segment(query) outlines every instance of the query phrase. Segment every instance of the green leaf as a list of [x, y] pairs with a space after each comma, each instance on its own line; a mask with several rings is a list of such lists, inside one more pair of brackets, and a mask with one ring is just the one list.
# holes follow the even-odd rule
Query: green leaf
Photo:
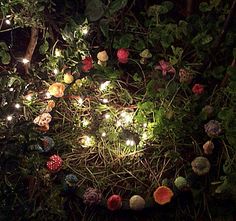
[[234, 48], [233, 51], [233, 55], [236, 60], [236, 48]]
[[141, 82], [142, 81], [142, 77], [140, 77], [138, 73], [135, 73], [133, 76], [133, 80], [136, 82]]
[[141, 39], [137, 39], [139, 40], [135, 41], [133, 46], [136, 50], [140, 51], [145, 49], [146, 47], [145, 42]]
[[229, 74], [231, 82], [232, 81], [236, 81], [236, 67], [230, 66], [228, 66], [227, 71], [228, 75]]
[[45, 40], [43, 44], [39, 47], [39, 50], [40, 54], [44, 54], [48, 51], [49, 47], [49, 43]]
[[114, 2], [113, 0], [109, 6], [109, 12], [111, 15], [123, 8], [127, 5], [128, 1], [129, 0], [115, 0]]
[[109, 34], [109, 21], [106, 19], [101, 19], [99, 23], [100, 27], [101, 30], [104, 36], [108, 38]]
[[199, 6], [199, 10], [202, 12], [208, 12], [212, 10], [212, 9], [208, 4], [207, 2], [201, 2]]
[[0, 48], [3, 50], [8, 51], [9, 50], [6, 43], [4, 42], [0, 42]]
[[202, 39], [202, 45], [204, 45], [210, 43], [213, 39], [213, 37], [209, 35], [205, 35]]
[[6, 65], [10, 63], [11, 59], [11, 57], [9, 53], [5, 53], [2, 55], [1, 62], [5, 65]]
[[98, 0], [86, 0], [86, 5], [85, 14], [88, 18], [89, 20], [93, 22], [98, 20], [103, 16], [104, 12], [104, 5], [102, 1]]
[[131, 44], [131, 43], [134, 39], [134, 36], [131, 34], [125, 34], [121, 36], [117, 36], [115, 39], [113, 46], [115, 48], [129, 48]]
[[39, 7], [38, 10], [39, 12], [44, 11], [45, 7], [44, 5], [43, 5]]
[[149, 101], [142, 103], [138, 103], [138, 108], [145, 112], [146, 114], [150, 114], [155, 108], [155, 104], [153, 103], [154, 102]]
[[218, 66], [215, 68], [214, 69], [212, 72], [212, 75], [217, 79], [222, 79], [224, 76], [226, 69], [224, 66]]
[[164, 1], [161, 5], [165, 7], [168, 11], [168, 12], [173, 9], [174, 5], [171, 1]]

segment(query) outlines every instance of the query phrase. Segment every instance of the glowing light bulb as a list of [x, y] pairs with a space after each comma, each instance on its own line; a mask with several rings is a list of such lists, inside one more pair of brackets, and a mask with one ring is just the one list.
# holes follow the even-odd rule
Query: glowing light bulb
[[100, 85], [100, 90], [102, 91], [106, 90], [110, 83], [110, 81], [107, 81], [103, 83]]
[[143, 141], [144, 140], [147, 140], [148, 138], [148, 136], [146, 132], [144, 132], [142, 136]]
[[45, 97], [46, 99], [50, 99], [52, 97], [50, 93], [48, 92], [46, 92]]
[[132, 114], [131, 113], [123, 112], [122, 112], [120, 116], [122, 117], [125, 124], [128, 124], [132, 122]]
[[110, 118], [110, 114], [108, 113], [107, 113], [104, 115], [105, 119], [109, 119]]
[[126, 145], [129, 146], [134, 146], [135, 145], [135, 141], [130, 139], [126, 140]]
[[53, 72], [56, 76], [59, 72], [59, 71], [56, 67], [53, 71]]
[[12, 121], [13, 118], [10, 114], [8, 117], [7, 115], [7, 120], [10, 121]]
[[103, 101], [101, 102], [105, 103], [109, 103], [109, 100], [105, 98], [101, 100]]
[[15, 104], [15, 108], [18, 109], [21, 107], [20, 104], [16, 103], [18, 104]]
[[107, 136], [106, 135], [106, 132], [104, 132], [100, 135], [103, 137]]
[[82, 27], [82, 30], [81, 31], [83, 35], [87, 35], [89, 30], [90, 29], [86, 26]]
[[117, 127], [120, 127], [122, 125], [121, 121], [117, 121], [116, 124]]
[[9, 88], [9, 91], [12, 91], [10, 92], [14, 91], [14, 88]]
[[11, 21], [8, 19], [6, 19], [5, 22], [7, 25], [11, 25]]
[[61, 50], [60, 50], [56, 48], [55, 51], [55, 57], [60, 57], [61, 55]]
[[79, 105], [82, 105], [83, 103], [83, 99], [81, 97], [77, 100]]
[[83, 119], [83, 123], [82, 121], [84, 127], [88, 126], [90, 123], [90, 121], [86, 119]]
[[25, 96], [25, 98], [27, 101], [31, 101], [32, 100], [32, 96], [33, 95], [29, 94]]
[[145, 129], [147, 127], [147, 123], [144, 123], [143, 126]]
[[94, 139], [95, 138], [86, 135], [84, 137], [83, 135], [82, 144], [86, 147], [90, 147], [94, 145], [95, 144]]
[[23, 64], [25, 64], [29, 63], [29, 60], [27, 58], [23, 58], [22, 61]]

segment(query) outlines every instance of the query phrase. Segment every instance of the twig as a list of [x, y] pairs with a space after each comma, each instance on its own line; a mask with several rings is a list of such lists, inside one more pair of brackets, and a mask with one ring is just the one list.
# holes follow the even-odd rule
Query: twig
[[17, 27], [7, 28], [9, 29], [0, 30], [0, 33], [11, 31], [14, 29], [20, 28], [20, 26], [15, 26]]
[[187, 16], [190, 16], [192, 14], [193, 8], [193, 0], [187, 0], [187, 5], [186, 10]]
[[28, 63], [24, 65], [25, 71], [25, 73], [29, 73], [30, 64], [35, 48], [37, 44], [38, 36], [38, 29], [33, 27], [31, 29], [31, 34], [30, 41], [27, 48], [25, 55], [25, 57], [23, 57], [29, 61]]

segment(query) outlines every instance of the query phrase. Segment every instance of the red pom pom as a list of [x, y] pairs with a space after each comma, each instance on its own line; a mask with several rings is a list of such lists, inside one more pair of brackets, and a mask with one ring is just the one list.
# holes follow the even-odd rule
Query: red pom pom
[[127, 49], [123, 48], [122, 48], [118, 50], [117, 53], [118, 61], [121, 63], [127, 63], [128, 61], [129, 51]]
[[120, 209], [122, 205], [122, 198], [118, 195], [113, 195], [109, 197], [107, 201], [107, 206], [109, 210], [114, 211]]
[[82, 61], [83, 66], [82, 67], [82, 71], [87, 72], [93, 67], [93, 61], [91, 57], [87, 57], [83, 60]]
[[47, 163], [47, 167], [50, 171], [55, 172], [59, 171], [61, 169], [62, 165], [62, 160], [60, 156], [56, 155], [52, 155], [49, 159], [49, 161]]
[[195, 94], [199, 95], [203, 93], [204, 91], [204, 86], [200, 84], [195, 84], [192, 88], [192, 92]]

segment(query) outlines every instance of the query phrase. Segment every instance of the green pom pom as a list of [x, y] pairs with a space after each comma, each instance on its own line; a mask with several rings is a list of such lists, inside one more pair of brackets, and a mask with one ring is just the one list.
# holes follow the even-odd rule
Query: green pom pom
[[185, 178], [181, 176], [177, 177], [174, 182], [174, 183], [177, 188], [177, 189], [182, 190], [186, 189], [187, 187], [188, 189], [188, 185], [189, 186], [187, 181], [186, 178]]

